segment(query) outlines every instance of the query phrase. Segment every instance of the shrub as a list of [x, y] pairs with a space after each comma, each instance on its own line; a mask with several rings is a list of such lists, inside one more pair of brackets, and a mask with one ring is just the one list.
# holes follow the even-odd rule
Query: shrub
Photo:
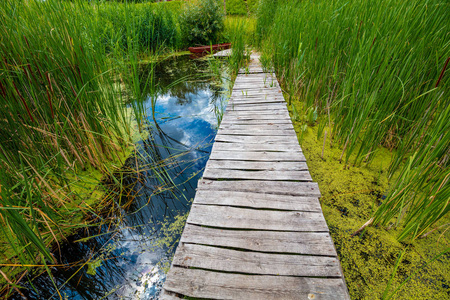
[[215, 43], [218, 39], [219, 35], [222, 31], [224, 27], [224, 15], [222, 7], [217, 0], [201, 0], [196, 3], [190, 3], [186, 5], [180, 19], [180, 25], [182, 32], [183, 41], [186, 45], [205, 44]]
[[226, 2], [226, 11], [228, 15], [247, 15], [247, 8], [244, 0], [229, 0], [227, 1]]

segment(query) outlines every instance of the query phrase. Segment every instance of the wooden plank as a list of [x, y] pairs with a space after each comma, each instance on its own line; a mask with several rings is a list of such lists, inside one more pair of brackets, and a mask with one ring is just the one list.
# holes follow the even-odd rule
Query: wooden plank
[[256, 144], [231, 143], [224, 143], [216, 141], [213, 145], [213, 151], [260, 151], [265, 152], [263, 151], [286, 152], [294, 152], [301, 153], [301, 147], [297, 144], [268, 144], [264, 143]]
[[231, 152], [227, 151], [215, 151], [210, 154], [210, 159], [221, 160], [232, 160], [255, 161], [269, 161], [276, 162], [285, 161], [298, 162], [302, 162], [307, 161], [302, 153], [288, 152], [265, 152], [235, 151]]
[[219, 129], [223, 129], [244, 130], [252, 131], [257, 130], [269, 130], [273, 129], [282, 130], [294, 130], [294, 128], [291, 124], [287, 123], [269, 124], [260, 124], [256, 125], [246, 124], [239, 124], [227, 123], [229, 124], [220, 125]]
[[285, 104], [286, 102], [282, 99], [273, 97], [272, 99], [272, 97], [267, 99], [255, 98], [243, 98], [239, 99], [233, 98], [235, 99], [229, 99], [228, 105], [235, 106], [239, 105], [246, 106], [258, 104]]
[[164, 289], [163, 288], [158, 298], [160, 300], [178, 300], [183, 299], [174, 294], [170, 292], [168, 292]]
[[273, 80], [278, 82], [274, 73], [265, 73], [261, 74], [253, 74], [249, 75], [245, 74], [239, 74], [236, 78], [235, 82], [234, 83], [244, 82], [253, 81], [260, 82], [266, 80], [266, 81], [270, 80], [274, 79]]
[[220, 130], [221, 134], [226, 135], [250, 136], [287, 136], [291, 138], [292, 140], [296, 139], [296, 133], [294, 129], [263, 129], [265, 128], [250, 130], [246, 130], [232, 129], [222, 128], [224, 129]]
[[235, 143], [263, 143], [290, 144], [295, 145], [299, 143], [291, 137], [289, 136], [264, 136], [260, 135], [256, 136], [249, 136], [229, 135], [225, 135], [219, 134], [215, 136], [215, 141]]
[[[230, 102], [227, 108], [230, 110], [246, 110], [255, 111], [268, 109], [275, 110], [287, 110], [286, 107], [285, 103], [272, 103], [250, 104], [246, 103], [238, 104]], [[252, 108], [254, 109], [249, 109]]]
[[308, 171], [261, 171], [235, 170], [219, 169], [207, 168], [204, 173], [203, 176], [204, 179], [210, 179], [214, 180], [225, 179], [227, 180], [232, 179], [244, 179], [261, 180], [284, 181], [313, 181]]
[[237, 207], [260, 208], [282, 210], [321, 212], [321, 207], [317, 197], [307, 197], [297, 196], [264, 194], [247, 192], [225, 191], [219, 191], [203, 190], [199, 189], [196, 194], [194, 203], [208, 205], [231, 206]]
[[233, 110], [231, 106], [229, 108], [228, 105], [224, 113], [224, 117], [227, 113], [233, 113], [233, 115], [251, 115], [255, 116], [262, 115], [268, 115], [273, 117], [277, 117], [282, 115], [288, 119], [290, 119], [289, 113], [287, 109], [281, 110], [270, 111], [266, 110], [259, 110], [258, 112], [248, 111], [239, 111]]
[[229, 123], [238, 123], [244, 121], [252, 121], [260, 123], [264, 123], [265, 122], [274, 124], [279, 123], [284, 123], [291, 124], [292, 126], [292, 122], [289, 117], [288, 119], [289, 114], [284, 114], [284, 113], [281, 115], [279, 114], [275, 116], [258, 114], [258, 115], [248, 113], [239, 115], [234, 112], [230, 112], [227, 114], [225, 114], [222, 120], [221, 124], [224, 123], [224, 124]]
[[270, 111], [279, 110], [286, 111], [287, 113], [286, 105], [282, 103], [266, 103], [264, 104], [243, 105], [233, 105], [231, 104], [227, 106], [227, 110], [232, 111], [250, 111], [255, 113], [260, 110], [266, 111], [267, 110], [272, 110]]
[[205, 226], [224, 228], [250, 229], [261, 230], [285, 231], [312, 232], [328, 232], [328, 228], [322, 213], [316, 212], [288, 211], [282, 211], [262, 210], [242, 208], [207, 205], [199, 205], [194, 203], [188, 218], [187, 223]]
[[250, 84], [249, 83], [246, 87], [243, 85], [235, 87], [233, 85], [233, 93], [244, 93], [252, 91], [253, 92], [265, 93], [268, 92], [276, 92], [281, 94], [282, 92], [282, 90], [277, 86], [271, 86], [273, 87], [267, 86], [269, 87], [263, 86], [254, 86]]
[[256, 101], [271, 100], [278, 100], [278, 103], [282, 104], [281, 103], [286, 105], [286, 101], [281, 101], [280, 96], [282, 95], [270, 93], [248, 93], [246, 94], [232, 94], [233, 99], [232, 97], [228, 102], [230, 103], [234, 101], [243, 101], [252, 100]]
[[253, 89], [258, 90], [262, 90], [266, 89], [270, 90], [271, 89], [275, 89], [280, 90], [280, 86], [274, 82], [270, 81], [270, 80], [265, 82], [265, 84], [263, 80], [258, 80], [260, 81], [241, 81], [237, 83], [235, 83], [233, 87], [233, 91], [246, 90]]
[[257, 125], [261, 124], [262, 125], [267, 124], [265, 125], [282, 124], [287, 124], [291, 126], [293, 126], [292, 125], [291, 121], [284, 119], [259, 119], [253, 118], [250, 116], [248, 117], [239, 117], [232, 119], [231, 118], [223, 119], [220, 125], [229, 125], [238, 124], [253, 125]]
[[306, 162], [298, 162], [294, 163], [290, 162], [278, 162], [274, 165], [273, 162], [253, 161], [224, 160], [217, 160], [209, 159], [207, 164], [207, 168], [237, 169], [240, 170], [291, 170], [295, 171], [296, 170], [307, 170]]
[[[290, 130], [294, 130], [292, 123], [285, 122], [281, 122], [284, 118], [280, 120], [260, 119], [253, 119], [239, 118], [239, 119], [228, 118], [220, 124], [219, 129], [239, 129], [258, 130], [267, 129]], [[254, 121], [256, 120], [258, 124], [252, 124], [244, 121]]]
[[240, 91], [242, 92], [232, 92], [230, 96], [232, 100], [233, 99], [245, 99], [249, 98], [260, 99], [268, 99], [270, 95], [271, 96], [275, 98], [283, 98], [284, 100], [283, 94], [278, 92], [262, 93], [253, 93], [251, 94], [247, 93]]
[[169, 272], [164, 288], [167, 290], [191, 297], [196, 297], [204, 299], [237, 299], [294, 300], [302, 299], [317, 300], [349, 300], [348, 292], [343, 279], [327, 278], [314, 278], [282, 276], [256, 275], [231, 274], [194, 269], [188, 269], [177, 267], [173, 267]]
[[274, 97], [281, 97], [282, 95], [282, 93], [281, 92], [269, 91], [263, 91], [265, 92], [259, 91], [243, 91], [239, 92], [235, 91], [230, 95], [233, 97], [257, 98], [262, 99], [268, 99]]
[[236, 80], [236, 81], [247, 80], [251, 80], [255, 78], [273, 78], [277, 76], [272, 72], [267, 72], [269, 73], [253, 74], [246, 74], [242, 73], [237, 75]]
[[279, 118], [283, 118], [289, 120], [290, 116], [287, 110], [283, 110], [271, 111], [268, 110], [255, 112], [249, 111], [238, 111], [230, 109], [230, 110], [227, 109], [224, 113], [223, 118], [234, 117], [232, 118], [239, 117], [245, 117], [252, 116], [255, 118], [263, 119], [264, 118], [268, 119]]
[[245, 94], [239, 93], [241, 94], [236, 94], [230, 95], [229, 101], [233, 101], [237, 100], [241, 101], [254, 100], [254, 101], [259, 100], [281, 100], [286, 103], [286, 102], [282, 94], [267, 95], [265, 94], [253, 95]]
[[211, 228], [187, 224], [183, 232], [180, 243], [186, 243], [225, 247], [255, 251], [269, 253], [282, 253], [337, 257], [331, 237], [328, 232], [287, 232], [265, 231], [231, 230]]
[[194, 244], [180, 244], [176, 250], [177, 254], [174, 258], [173, 262], [173, 266], [189, 267], [230, 272], [266, 275], [292, 276], [311, 277], [326, 277], [331, 278], [340, 276], [339, 261], [334, 257], [297, 255], [283, 254], [272, 254], [256, 252], [248, 252]]
[[283, 195], [304, 196], [309, 196], [320, 197], [321, 195], [319, 189], [318, 184], [314, 182], [308, 183], [304, 182], [300, 182], [258, 181], [254, 180], [232, 181], [220, 181], [200, 180], [199, 182], [198, 189], [220, 191], [234, 191], [251, 192]]

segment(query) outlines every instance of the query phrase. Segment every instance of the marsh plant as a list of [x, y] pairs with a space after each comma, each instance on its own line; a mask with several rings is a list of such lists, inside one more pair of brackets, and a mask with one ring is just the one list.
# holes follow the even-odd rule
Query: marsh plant
[[399, 174], [387, 196], [375, 214], [375, 223], [387, 224], [392, 221], [405, 228], [398, 238], [416, 237], [424, 234], [450, 210], [449, 159], [450, 148], [449, 89], [448, 63], [450, 56], [450, 20], [447, 16], [450, 8], [448, 1], [437, 0], [425, 1], [402, 1], [398, 0], [351, 2], [342, 0], [324, 1], [270, 1], [262, 0], [258, 9], [257, 38], [265, 56], [270, 56], [278, 76], [287, 92], [305, 103], [304, 107], [318, 106], [318, 112], [330, 119], [328, 131], [333, 142], [340, 145], [344, 150], [342, 160], [345, 165], [358, 165], [371, 162], [380, 146], [393, 150], [390, 175]]
[[120, 167], [134, 131], [133, 120], [139, 124], [143, 119], [141, 79], [137, 71], [139, 44], [139, 35], [129, 17], [125, 23], [127, 48], [120, 47], [124, 37], [117, 36], [106, 45], [101, 37], [105, 35], [104, 16], [95, 4], [82, 1], [9, 1], [0, 2], [0, 54], [0, 97], [1, 101], [0, 120], [0, 216], [1, 240], [9, 243], [1, 249], [7, 262], [3, 266], [38, 265], [44, 266], [45, 262], [55, 263], [56, 259], [48, 250], [51, 245], [59, 246], [59, 242], [70, 232], [84, 225], [83, 217], [94, 212], [93, 199], [103, 197], [97, 186], [99, 180], [116, 172]]

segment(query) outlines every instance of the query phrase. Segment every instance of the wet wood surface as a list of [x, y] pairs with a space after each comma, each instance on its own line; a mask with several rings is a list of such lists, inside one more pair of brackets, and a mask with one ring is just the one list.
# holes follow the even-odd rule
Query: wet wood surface
[[197, 192], [178, 247], [159, 299], [183, 299], [188, 297], [206, 299], [350, 299], [337, 255], [319, 202], [320, 192], [318, 185], [312, 181], [304, 155], [298, 143], [280, 87], [274, 73], [265, 73], [256, 55], [249, 66], [239, 72], [202, 179], [198, 183]]

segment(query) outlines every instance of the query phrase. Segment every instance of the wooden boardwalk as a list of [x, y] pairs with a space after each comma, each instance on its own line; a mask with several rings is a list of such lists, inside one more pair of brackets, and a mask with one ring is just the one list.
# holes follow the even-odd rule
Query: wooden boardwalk
[[256, 58], [245, 71], [236, 78], [233, 90], [202, 179], [199, 184], [192, 208], [164, 286], [160, 299], [182, 299], [187, 297], [209, 299], [350, 299], [337, 255], [319, 204], [320, 192], [317, 183], [312, 182], [305, 159], [296, 137], [282, 93], [274, 74], [264, 73]]

